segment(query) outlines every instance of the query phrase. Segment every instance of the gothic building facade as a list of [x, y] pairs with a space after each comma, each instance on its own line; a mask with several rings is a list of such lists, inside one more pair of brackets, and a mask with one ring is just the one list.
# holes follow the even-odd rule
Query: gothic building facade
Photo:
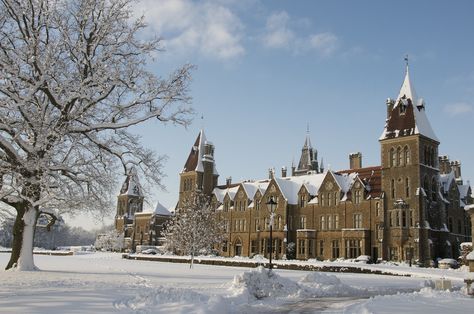
[[[457, 257], [460, 242], [471, 241], [471, 223], [463, 206], [472, 204], [471, 187], [462, 180], [460, 163], [438, 154], [439, 141], [426, 116], [426, 105], [422, 98], [418, 98], [412, 85], [407, 67], [405, 77], [397, 99], [387, 99], [387, 119], [380, 139], [381, 165], [363, 168], [361, 153], [354, 153], [349, 156], [349, 169], [338, 171], [324, 170], [307, 134], [297, 168], [292, 166], [291, 177], [283, 167], [280, 177], [271, 169], [268, 178], [262, 180], [233, 183], [228, 179], [225, 185], [217, 186], [218, 176], [214, 159], [214, 146], [206, 141], [203, 130], [199, 133], [180, 176], [179, 204], [197, 189], [210, 196], [218, 214], [224, 222], [226, 239], [219, 248], [222, 256], [250, 256], [258, 254], [275, 258], [321, 259], [354, 258], [360, 255], [371, 255], [374, 259], [395, 260], [416, 260], [425, 264], [438, 257]], [[276, 209], [271, 214], [267, 205], [270, 199], [277, 200]], [[270, 246], [269, 223], [273, 219], [273, 242]]]
[[115, 229], [124, 236], [124, 240], [123, 249], [127, 251], [135, 251], [136, 245], [159, 245], [161, 241], [161, 233], [166, 222], [170, 218], [171, 214], [163, 205], [158, 202], [153, 210], [144, 209], [144, 197], [137, 173], [133, 167], [128, 172], [117, 199], [117, 210], [115, 218]]

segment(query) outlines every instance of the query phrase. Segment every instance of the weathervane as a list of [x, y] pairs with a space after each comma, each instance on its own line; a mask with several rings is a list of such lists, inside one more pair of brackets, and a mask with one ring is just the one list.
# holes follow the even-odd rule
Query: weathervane
[[406, 54], [404, 58], [405, 64], [406, 62], [406, 68], [408, 72], [409, 63], [408, 54]]

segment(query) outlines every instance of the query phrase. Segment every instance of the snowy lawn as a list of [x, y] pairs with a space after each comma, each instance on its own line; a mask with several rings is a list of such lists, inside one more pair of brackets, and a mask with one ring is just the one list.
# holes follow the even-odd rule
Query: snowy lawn
[[[101, 253], [92, 253], [72, 256], [35, 256], [36, 265], [42, 270], [30, 272], [0, 271], [0, 312], [5, 313], [204, 313], [259, 313], [316, 312], [327, 311], [333, 313], [343, 312], [350, 313], [419, 313], [424, 312], [437, 313], [456, 312], [470, 312], [474, 306], [474, 299], [462, 293], [463, 278], [468, 276], [465, 270], [454, 270], [422, 269], [388, 265], [369, 265], [363, 267], [381, 267], [402, 273], [411, 272], [415, 277], [401, 277], [364, 274], [307, 272], [275, 269], [273, 274], [262, 268], [250, 268], [196, 265], [190, 270], [188, 264], [179, 264], [121, 259], [121, 254]], [[431, 280], [442, 276], [449, 277], [453, 284], [453, 291], [438, 291], [430, 288]], [[0, 253], [0, 264], [6, 265], [10, 254]]]

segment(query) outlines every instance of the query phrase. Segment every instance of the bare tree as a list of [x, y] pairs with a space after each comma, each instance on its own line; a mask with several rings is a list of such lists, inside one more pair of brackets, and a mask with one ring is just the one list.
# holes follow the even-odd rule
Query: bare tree
[[224, 238], [224, 225], [220, 220], [215, 210], [212, 208], [208, 197], [201, 192], [197, 192], [192, 196], [182, 202], [177, 210], [175, 215], [167, 224], [163, 236], [165, 237], [167, 249], [176, 253], [191, 256], [191, 260], [190, 267], [192, 267], [195, 254], [204, 254], [212, 252], [214, 246], [221, 243]]
[[16, 266], [21, 270], [35, 269], [32, 252], [35, 223], [43, 208], [49, 208], [43, 214], [50, 215], [60, 209], [88, 211], [103, 211], [110, 208], [111, 191], [115, 191], [117, 168], [125, 173], [131, 164], [147, 175], [148, 182], [160, 185], [162, 157], [141, 146], [139, 138], [129, 132], [128, 128], [152, 119], [184, 125], [188, 125], [190, 114], [188, 88], [192, 66], [186, 64], [165, 79], [158, 77], [146, 69], [147, 62], [160, 48], [158, 39], [146, 40], [140, 37], [144, 24], [143, 19], [132, 20], [131, 5], [134, 0], [0, 0], [0, 201], [16, 209], [12, 255], [6, 269]]

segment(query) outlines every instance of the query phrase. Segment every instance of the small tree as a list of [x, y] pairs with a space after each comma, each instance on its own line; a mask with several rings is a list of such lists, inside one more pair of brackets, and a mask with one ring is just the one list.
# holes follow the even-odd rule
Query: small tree
[[160, 78], [146, 68], [147, 62], [160, 50], [159, 39], [144, 40], [143, 36], [144, 19], [133, 20], [132, 13], [133, 0], [0, 0], [0, 201], [15, 208], [16, 216], [13, 232], [12, 253], [6, 269], [16, 266], [21, 270], [35, 270], [32, 251], [35, 226], [39, 216], [46, 207], [50, 216], [61, 211], [107, 211], [111, 209], [111, 196], [116, 187], [117, 168], [124, 172], [133, 164], [153, 184], [160, 185], [163, 158], [141, 145], [138, 137], [128, 131], [129, 127], [151, 120], [188, 125], [190, 112], [188, 90], [191, 66], [186, 65], [171, 74], [169, 78]]
[[178, 254], [191, 256], [190, 268], [192, 268], [195, 254], [207, 254], [213, 251], [214, 246], [221, 243], [224, 238], [224, 231], [223, 224], [219, 219], [218, 215], [211, 205], [208, 197], [201, 192], [197, 192], [182, 202], [176, 212], [175, 216], [167, 223], [163, 235], [166, 240], [165, 244], [168, 250], [172, 251]]
[[95, 248], [99, 250], [112, 251], [116, 251], [120, 252], [122, 250], [124, 242], [124, 238], [123, 234], [118, 232], [114, 229], [115, 230], [110, 230], [105, 233], [101, 234], [98, 235], [95, 242]]

